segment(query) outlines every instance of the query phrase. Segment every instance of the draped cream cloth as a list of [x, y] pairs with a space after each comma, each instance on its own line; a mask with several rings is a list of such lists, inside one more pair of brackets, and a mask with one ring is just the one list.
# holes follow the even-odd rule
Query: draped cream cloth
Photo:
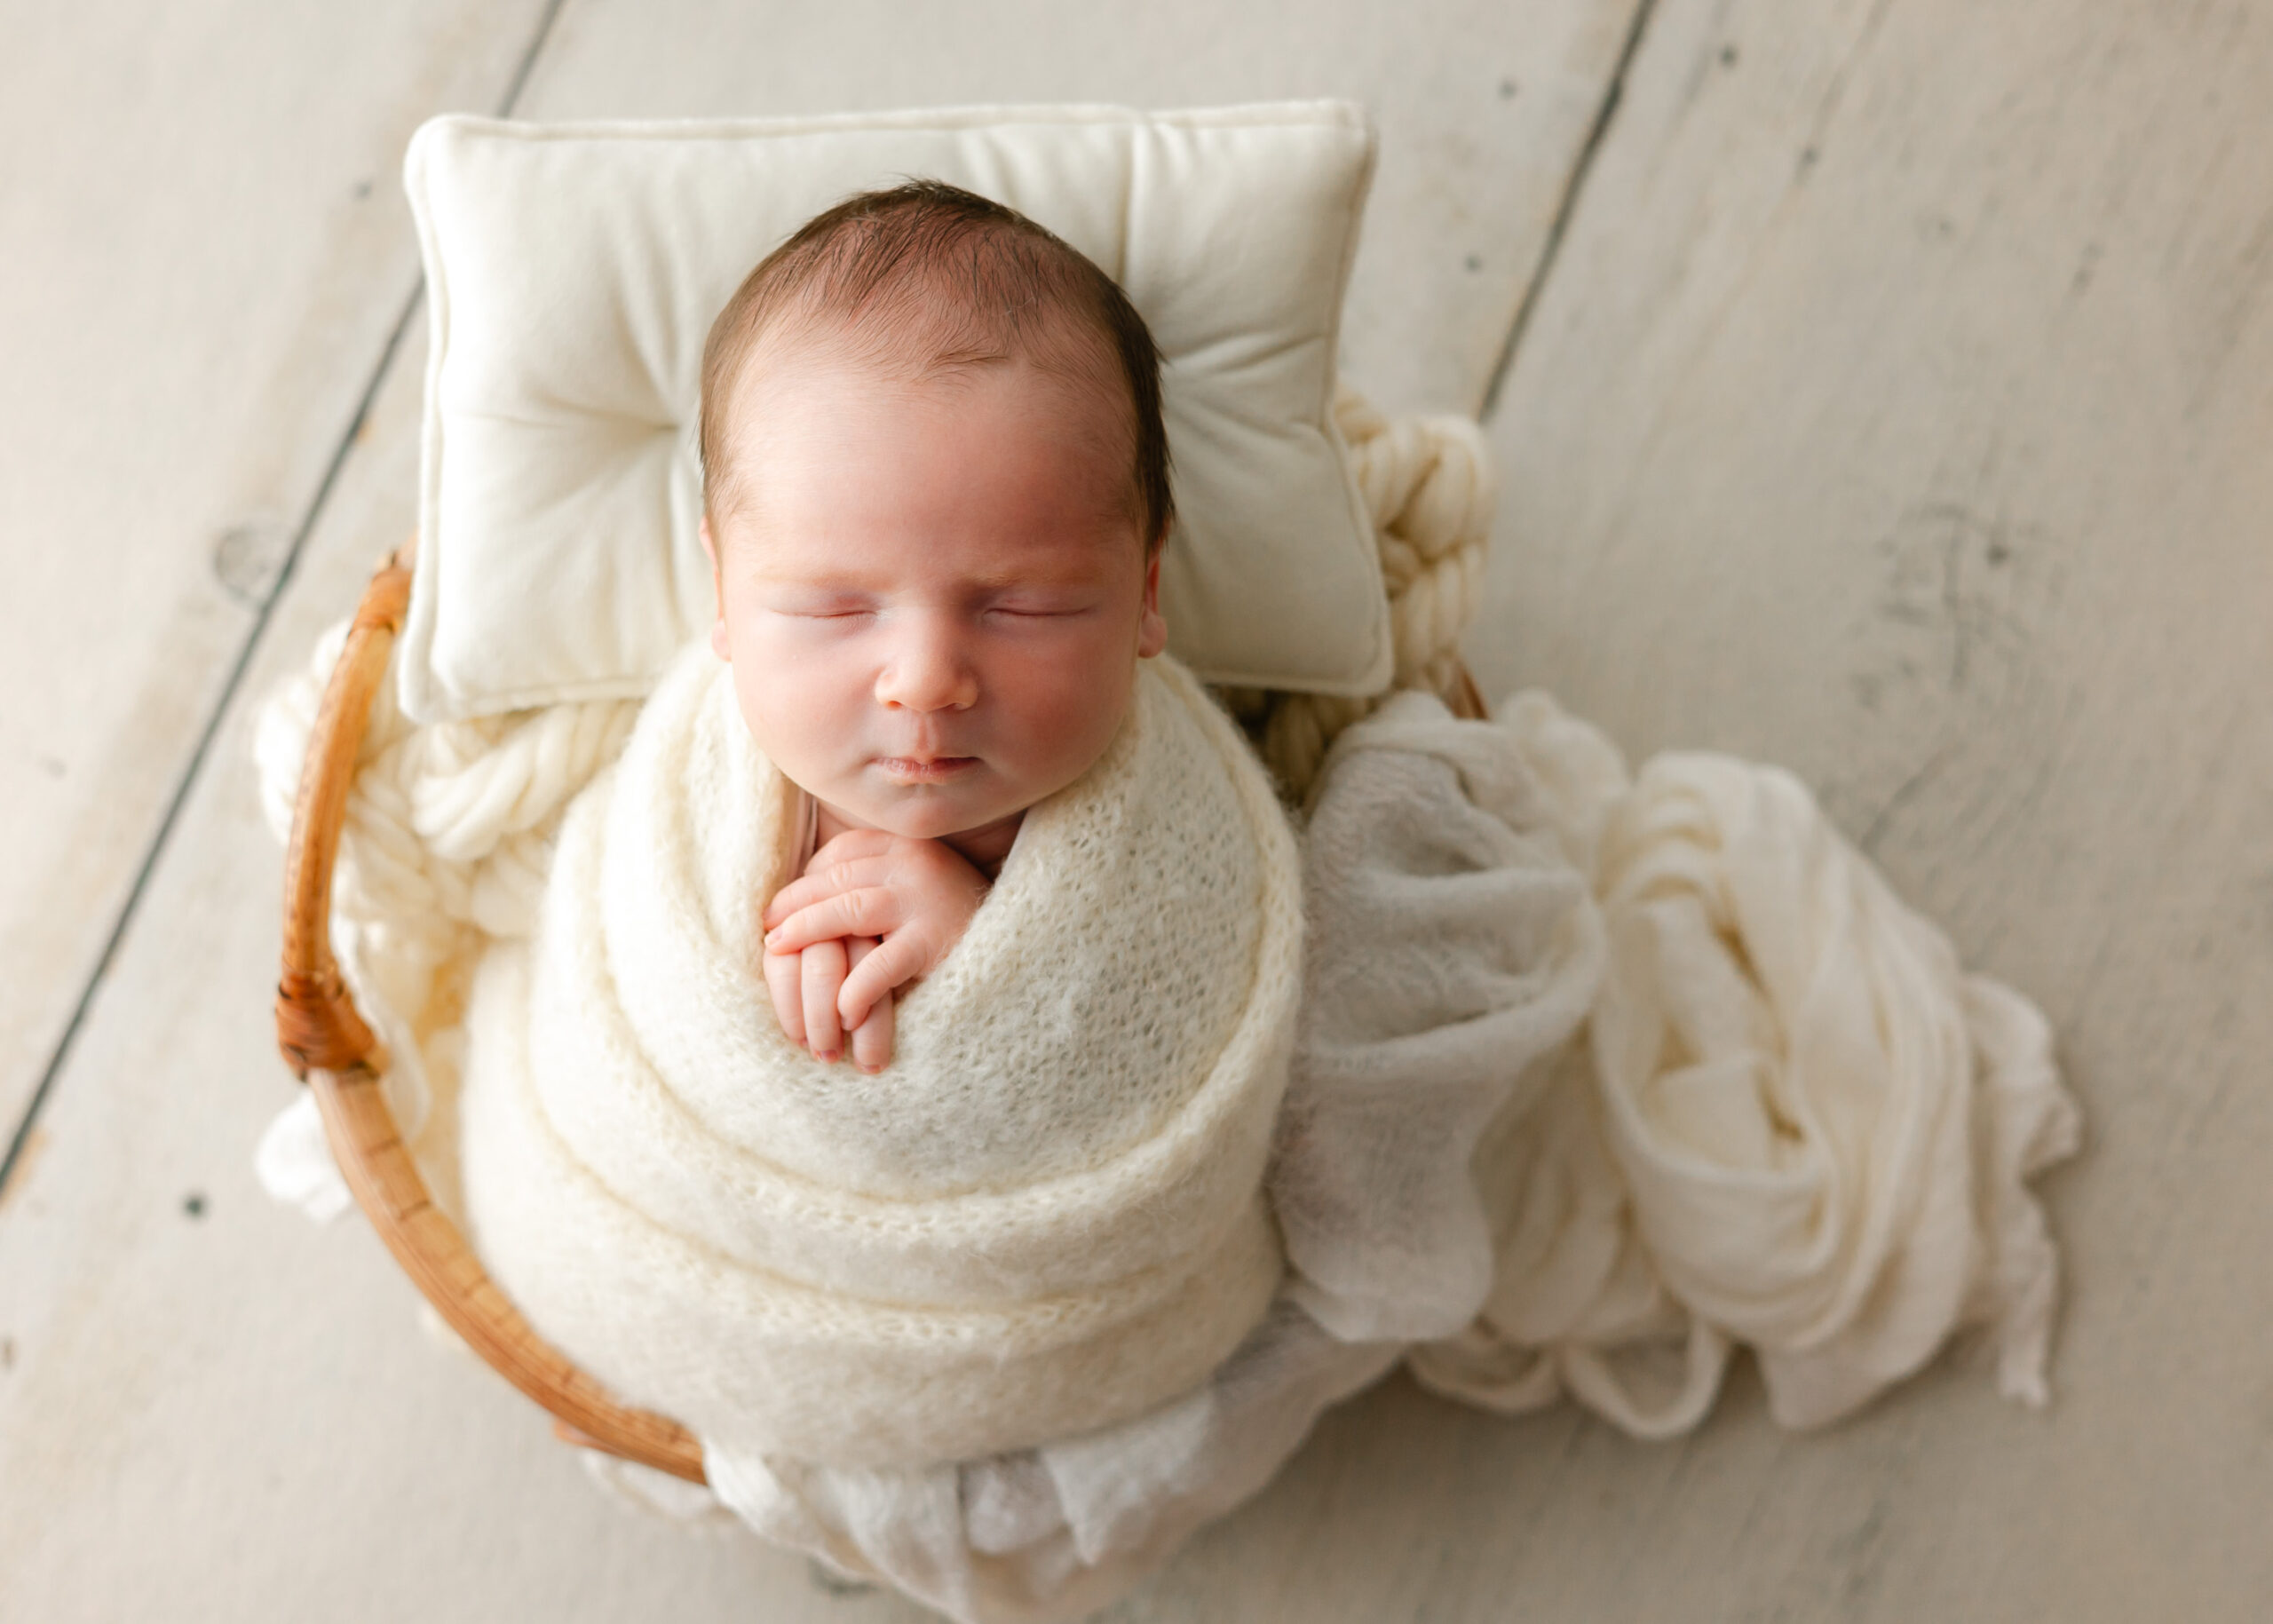
[[1960, 1326], [1986, 1327], [2008, 1397], [2043, 1404], [2057, 1257], [2027, 1178], [2075, 1150], [2080, 1120], [2053, 1063], [2049, 1029], [2033, 1005], [2001, 984], [1962, 972], [1946, 937], [1901, 902], [1789, 773], [1721, 755], [1667, 752], [1631, 778], [1608, 741], [1534, 692], [1509, 701], [1498, 725], [1548, 793], [1566, 854], [1594, 891], [1606, 942], [1605, 966], [1580, 1049], [1513, 1097], [1485, 1140], [1477, 1176], [1495, 1216], [1496, 1278], [1481, 1315], [1460, 1337], [1414, 1353], [1415, 1373], [1437, 1390], [1510, 1411], [1542, 1405], [1564, 1389], [1637, 1435], [1666, 1437], [1693, 1426], [1708, 1409], [1732, 1345], [1754, 1351], [1777, 1421], [1798, 1428], [1835, 1421], [1924, 1363]]

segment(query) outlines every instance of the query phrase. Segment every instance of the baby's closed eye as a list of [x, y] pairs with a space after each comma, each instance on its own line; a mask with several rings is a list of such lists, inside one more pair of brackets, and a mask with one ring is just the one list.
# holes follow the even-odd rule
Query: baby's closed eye
[[1094, 612], [1097, 606], [1089, 601], [1045, 598], [1015, 598], [989, 605], [986, 613], [1020, 617], [1049, 618], [1087, 614]]
[[796, 620], [836, 621], [870, 617], [876, 613], [878, 606], [873, 598], [856, 594], [835, 593], [788, 592], [778, 596], [769, 595], [761, 605], [767, 613]]

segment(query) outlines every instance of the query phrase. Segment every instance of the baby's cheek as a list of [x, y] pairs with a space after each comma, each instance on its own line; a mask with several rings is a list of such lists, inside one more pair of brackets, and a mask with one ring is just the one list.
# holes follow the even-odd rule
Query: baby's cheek
[[799, 781], [820, 763], [817, 753], [828, 738], [843, 736], [843, 729], [828, 701], [828, 686], [811, 667], [796, 661], [737, 661], [735, 669], [737, 694], [744, 718], [758, 745], [780, 767]]
[[1053, 789], [1080, 776], [1110, 745], [1128, 703], [1134, 676], [1132, 661], [1124, 650], [1115, 661], [1093, 658], [1073, 666], [1035, 674], [1022, 697], [1025, 728], [1033, 747], [1032, 758], [1035, 774], [1051, 779]]

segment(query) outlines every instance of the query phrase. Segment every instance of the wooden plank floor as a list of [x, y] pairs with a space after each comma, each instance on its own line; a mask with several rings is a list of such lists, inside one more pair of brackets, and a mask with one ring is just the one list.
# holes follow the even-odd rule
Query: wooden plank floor
[[[1586, 1597], [1591, 1617], [2261, 1620], [2273, 1609], [2273, 12], [2038, 0], [1984, 8], [1951, 0], [1660, 0], [1507, 384], [1493, 433], [1509, 479], [1492, 598], [1474, 652], [1495, 687], [1541, 681], [1635, 749], [1715, 745], [1793, 765], [1973, 961], [2043, 1001], [2087, 1115], [2087, 1150], [2047, 1186], [2071, 1281], [2047, 1416], [1997, 1406], [1978, 1369], [1942, 1374], [1829, 1438], [1773, 1440], [1753, 1417], [1727, 1418], [1687, 1448], [1644, 1462], [1607, 1447], [1569, 1465], [1525, 1456], [1520, 1470], [1553, 1510], [1510, 1596]], [[1610, 1564], [1594, 1506], [1643, 1507], [1646, 1559]]]
[[206, 0], [59, 8], [22, 0], [0, 12], [0, 507], [8, 590], [0, 596], [0, 1118], [12, 1130], [47, 1069], [198, 745], [355, 415], [376, 360], [417, 286], [417, 254], [395, 174], [407, 133], [432, 112], [498, 106], [545, 15], [541, 1], [416, 0], [383, 7], [345, 7], [321, 0]]
[[[1211, 1620], [2259, 1619], [2273, 1592], [2273, 1271], [2269, 1273], [2273, 1023], [2273, 742], [2261, 719], [2273, 602], [2273, 13], [2074, 0], [1654, 0], [1601, 134], [1634, 5], [1156, 5], [1122, 24], [1052, 4], [727, 6], [712, 0], [569, 0], [536, 57], [522, 107], [539, 115], [768, 112], [960, 100], [1094, 98], [1165, 106], [1332, 91], [1374, 103], [1386, 146], [1348, 332], [1348, 371], [1393, 405], [1476, 405], [1491, 393], [1506, 483], [1491, 596], [1469, 650], [1492, 691], [1542, 682], [1637, 751], [1689, 743], [1790, 764], [1971, 957], [2045, 1001], [2092, 1121], [2087, 1154], [2048, 1187], [2074, 1280], [2047, 1415], [2000, 1406], [1978, 1360], [1960, 1356], [1833, 1434], [1778, 1434], [1745, 1378], [1697, 1438], [1638, 1446], [1564, 1409], [1509, 1424], [1391, 1383], [1330, 1417], [1284, 1477], [1113, 1615], [1127, 1624]], [[265, 1032], [275, 864], [243, 767], [248, 700], [292, 665], [410, 519], [420, 337], [413, 328], [230, 705], [0, 1206], [0, 1619], [915, 1619], [888, 1596], [832, 1594], [794, 1558], [640, 1520], [600, 1498], [503, 1384], [415, 1335], [408, 1290], [358, 1225], [320, 1231], [265, 1205], [247, 1167], [251, 1139], [287, 1092]], [[352, 401], [376, 366], [404, 285], [329, 293], [358, 341], [311, 367], [331, 401]], [[471, 74], [471, 24], [405, 12], [398, 54]], [[193, 579], [210, 529], [186, 523], [139, 541], [134, 567]], [[202, 688], [165, 699], [198, 727], [235, 646], [217, 632]], [[97, 692], [94, 643], [43, 680]], [[0, 178], [12, 249], [32, 182]], [[0, 730], [44, 725], [33, 702], [11, 698]], [[84, 574], [58, 577], [59, 615], [88, 593]], [[284, 266], [278, 285], [306, 300], [317, 272]], [[328, 116], [368, 92], [326, 84]], [[247, 456], [227, 424], [195, 430]], [[310, 73], [365, 72], [333, 51]]]

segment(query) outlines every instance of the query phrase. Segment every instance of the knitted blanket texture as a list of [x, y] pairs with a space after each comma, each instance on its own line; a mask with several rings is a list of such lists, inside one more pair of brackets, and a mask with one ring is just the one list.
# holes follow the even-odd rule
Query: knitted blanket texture
[[1285, 1080], [1299, 986], [1300, 899], [1294, 836], [1237, 730], [1178, 666], [1147, 663], [1118, 739], [1083, 780], [1032, 810], [991, 893], [947, 961], [900, 1000], [894, 1060], [880, 1075], [816, 1062], [780, 1034], [759, 975], [758, 915], [795, 858], [796, 794], [748, 739], [725, 667], [697, 647], [648, 701], [625, 752], [567, 811], [534, 938], [487, 954], [471, 986], [459, 1137], [470, 1232], [491, 1271], [541, 1331], [624, 1398], [675, 1415], [713, 1446], [841, 1465], [908, 1466], [1008, 1450], [1122, 1422], [1197, 1387], [1262, 1319], [1282, 1268], [1261, 1178]]

